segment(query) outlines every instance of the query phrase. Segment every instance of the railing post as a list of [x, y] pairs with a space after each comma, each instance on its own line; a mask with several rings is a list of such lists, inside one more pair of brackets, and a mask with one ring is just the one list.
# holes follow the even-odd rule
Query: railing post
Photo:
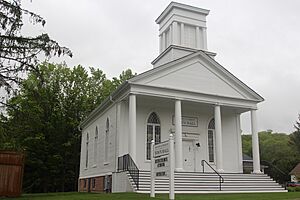
[[154, 160], [154, 154], [153, 156], [154, 152], [154, 140], [152, 140], [151, 143], [151, 172], [150, 170], [151, 176], [151, 188], [150, 197], [155, 197], [155, 180], [154, 163], [155, 165]]
[[139, 190], [139, 170], [137, 170], [137, 190]]
[[170, 170], [169, 179], [169, 198], [170, 200], [174, 200], [175, 198], [175, 183], [174, 166], [175, 162], [174, 161], [174, 143], [173, 134], [170, 134], [169, 139], [169, 172]]

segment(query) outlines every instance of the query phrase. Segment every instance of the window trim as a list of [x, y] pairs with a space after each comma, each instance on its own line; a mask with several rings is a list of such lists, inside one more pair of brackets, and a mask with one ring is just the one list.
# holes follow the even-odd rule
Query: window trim
[[[215, 164], [216, 158], [216, 148], [215, 144], [216, 146], [215, 140], [216, 136], [215, 135], [215, 125], [214, 123], [213, 127], [214, 128], [210, 127], [212, 121], [214, 121], [214, 117], [210, 118], [210, 119], [207, 126], [207, 150], [208, 162], [212, 164]], [[209, 156], [210, 152], [208, 151], [210, 151], [209, 146], [209, 137], [208, 135], [209, 131], [212, 131], [213, 141], [213, 161], [210, 161]]]
[[[161, 132], [162, 132], [161, 129], [161, 121], [159, 116], [157, 112], [155, 111], [151, 111], [147, 116], [145, 126], [145, 143], [143, 144], [147, 144], [145, 146], [145, 158], [144, 156], [145, 162], [149, 162], [151, 161], [151, 157], [149, 160], [147, 157], [147, 149], [148, 141], [147, 143], [148, 135], [148, 125], [151, 125], [153, 129], [152, 134], [152, 139], [153, 137], [155, 141], [155, 127], [160, 127], [160, 143], [161, 141], [161, 135], [162, 137]], [[149, 119], [152, 114], [153, 113], [154, 113], [158, 119], [159, 120], [159, 124], [157, 123], [149, 123], [148, 121]], [[151, 142], [150, 143], [151, 145]]]
[[96, 126], [95, 130], [94, 145], [94, 163], [93, 167], [96, 167], [97, 166], [98, 156], [98, 141], [99, 137], [98, 126]]
[[85, 169], [89, 168], [88, 167], [89, 161], [89, 134], [87, 131], [86, 138], [86, 151], [85, 160], [86, 158], [85, 163]]
[[96, 178], [93, 178], [92, 181], [92, 188], [95, 189], [96, 185]]
[[104, 144], [104, 163], [102, 164], [107, 165], [109, 164], [109, 142], [110, 126], [110, 119], [111, 118], [107, 117], [105, 123]]

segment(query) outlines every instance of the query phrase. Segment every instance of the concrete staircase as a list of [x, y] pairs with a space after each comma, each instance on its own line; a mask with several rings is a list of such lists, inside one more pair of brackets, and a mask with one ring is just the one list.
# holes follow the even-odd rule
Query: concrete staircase
[[[222, 183], [221, 188], [221, 192], [219, 186], [219, 178], [216, 174], [212, 173], [190, 172], [175, 172], [175, 192], [178, 193], [241, 193], [264, 192], [288, 192], [282, 186], [277, 183], [266, 174], [245, 174], [225, 173], [220, 174], [224, 179], [224, 183]], [[136, 186], [133, 181], [130, 175], [128, 173], [127, 175], [129, 179], [134, 190], [139, 193], [150, 193], [150, 171], [140, 171], [139, 182], [139, 189], [137, 190]], [[156, 193], [169, 193], [169, 179], [166, 177], [161, 177], [156, 179], [155, 185], [156, 189]]]

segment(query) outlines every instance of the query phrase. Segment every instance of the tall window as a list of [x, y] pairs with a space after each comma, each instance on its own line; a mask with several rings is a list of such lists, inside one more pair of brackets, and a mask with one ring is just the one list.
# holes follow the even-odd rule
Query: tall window
[[151, 150], [150, 152], [151, 146], [151, 142], [153, 139], [154, 138], [156, 144], [161, 142], [161, 131], [160, 122], [159, 118], [156, 113], [152, 112], [149, 117], [147, 121], [147, 142], [146, 147], [147, 145], [146, 154], [146, 159], [149, 160], [151, 159]]
[[209, 162], [214, 162], [215, 151], [214, 148], [215, 148], [214, 145], [214, 140], [215, 124], [215, 120], [213, 119], [209, 122], [208, 129], [208, 146], [209, 158]]
[[108, 162], [108, 151], [109, 137], [109, 131], [110, 125], [109, 118], [107, 118], [106, 123], [105, 139], [105, 162]]
[[98, 163], [97, 162], [97, 158], [98, 144], [98, 130], [97, 125], [95, 131], [94, 146], [94, 164]]
[[88, 158], [89, 160], [88, 156], [89, 152], [88, 153], [89, 145], [89, 135], [87, 132], [86, 141], [86, 161], [85, 165], [87, 169], [88, 165]]

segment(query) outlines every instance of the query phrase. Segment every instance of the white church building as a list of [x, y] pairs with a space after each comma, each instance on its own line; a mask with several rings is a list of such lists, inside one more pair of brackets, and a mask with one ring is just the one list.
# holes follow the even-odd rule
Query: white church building
[[[159, 56], [152, 61], [153, 68], [128, 80], [119, 87], [80, 124], [82, 135], [79, 186], [79, 191], [100, 192], [106, 191], [119, 192], [133, 191], [138, 192], [150, 192], [150, 148], [152, 139], [157, 143], [163, 142], [169, 138], [170, 133], [174, 133], [175, 143], [175, 192], [182, 193], [224, 192], [279, 192], [286, 191], [268, 176], [261, 173], [256, 113], [258, 104], [264, 100], [261, 96], [218, 63], [215, 57], [216, 53], [210, 52], [207, 47], [207, 25], [206, 20], [209, 10], [174, 2], [171, 2], [155, 21], [159, 26]], [[243, 174], [243, 165], [240, 115], [246, 112], [251, 112], [251, 118], [250, 123], [252, 132], [253, 168], [253, 174]], [[166, 178], [161, 178], [156, 181], [157, 192], [168, 192], [168, 182]]]

